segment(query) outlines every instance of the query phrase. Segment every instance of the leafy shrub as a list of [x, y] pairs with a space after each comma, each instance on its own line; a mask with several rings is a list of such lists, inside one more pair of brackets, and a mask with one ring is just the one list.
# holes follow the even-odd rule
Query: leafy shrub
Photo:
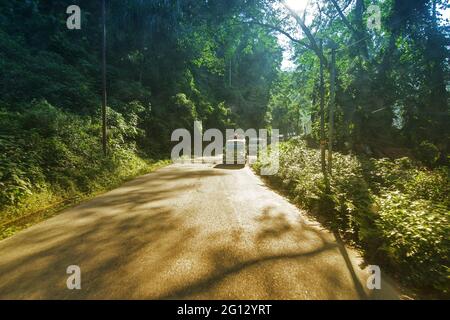
[[[280, 184], [287, 190], [297, 203], [304, 207], [313, 210], [320, 201], [324, 186], [320, 184], [321, 179], [320, 164], [316, 164], [313, 160], [315, 156], [315, 151], [305, 148], [299, 147], [292, 143], [280, 144], [279, 161], [279, 171], [275, 177]], [[254, 168], [258, 171], [263, 167], [267, 166], [274, 161], [275, 154], [270, 152], [260, 154], [259, 160], [255, 164]]]
[[[327, 194], [320, 163], [320, 151], [307, 148], [305, 142], [301, 140], [294, 140], [280, 145], [280, 169], [275, 177], [289, 193], [293, 200], [303, 208], [322, 214], [326, 214], [334, 219], [334, 225], [350, 238], [358, 238], [361, 227], [367, 223], [366, 218], [370, 208], [371, 199], [368, 190], [367, 184], [363, 177], [361, 166], [356, 158], [339, 154], [334, 155], [335, 172], [330, 179], [331, 194]], [[258, 170], [272, 160], [273, 154], [263, 155], [254, 167]]]
[[424, 141], [418, 146], [416, 150], [416, 154], [419, 160], [423, 162], [423, 164], [424, 164], [430, 167], [434, 167], [440, 158], [441, 156], [441, 152], [440, 154], [439, 148], [430, 142], [426, 141]]
[[[319, 214], [327, 218], [333, 228], [340, 231], [345, 238], [364, 249], [367, 257], [386, 263], [394, 271], [402, 274], [404, 279], [415, 286], [434, 290], [441, 293], [448, 293], [449, 257], [450, 244], [448, 237], [450, 233], [450, 195], [449, 172], [447, 167], [430, 170], [419, 166], [407, 158], [394, 160], [384, 159], [369, 159], [341, 154], [336, 152], [333, 156], [333, 174], [329, 181], [330, 193], [326, 190], [320, 163], [320, 150], [307, 148], [305, 141], [292, 140], [281, 144], [279, 157], [280, 167], [278, 173], [270, 179], [281, 185], [292, 199], [301, 207]], [[254, 166], [257, 171], [274, 160], [274, 153], [262, 153]]]
[[[36, 195], [41, 193], [44, 198], [49, 194], [57, 194], [63, 197], [71, 197], [81, 194], [87, 194], [119, 185], [123, 180], [144, 172], [149, 167], [149, 163], [137, 156], [135, 137], [139, 131], [136, 127], [137, 119], [132, 115], [126, 118], [117, 112], [110, 109], [108, 113], [110, 131], [109, 141], [110, 155], [105, 158], [102, 153], [100, 140], [101, 126], [98, 120], [93, 121], [89, 116], [77, 116], [66, 113], [44, 101], [36, 101], [18, 113], [0, 112], [0, 124], [4, 124], [0, 130], [0, 220], [8, 220], [24, 214], [28, 211], [20, 208], [29, 205], [29, 201], [39, 201]], [[41, 205], [36, 203], [36, 208]]]
[[59, 129], [64, 125], [66, 119], [65, 114], [60, 111], [51, 105], [47, 101], [44, 100], [40, 101], [35, 101], [31, 103], [29, 110], [22, 114], [22, 119], [20, 119], [21, 126], [23, 130], [29, 131], [33, 131], [38, 132], [41, 136], [45, 137], [49, 137], [54, 135], [58, 133]]
[[379, 218], [376, 222], [376, 226], [381, 232], [383, 243], [380, 249], [385, 252], [389, 263], [408, 272], [403, 272], [407, 281], [421, 287], [431, 286], [444, 292], [448, 291], [448, 283], [449, 269], [448, 265], [450, 249], [450, 241], [447, 237], [450, 233], [450, 211], [445, 207], [426, 200], [416, 200], [412, 201], [408, 195], [397, 191], [388, 192], [377, 198], [377, 203], [379, 207]]
[[414, 169], [410, 180], [405, 185], [405, 192], [413, 197], [413, 199], [420, 199], [429, 200], [435, 203], [440, 203], [445, 207], [450, 208], [450, 183], [449, 179], [450, 173], [448, 167], [440, 167], [432, 171], [428, 170], [422, 170]]
[[190, 100], [188, 98], [185, 93], [179, 93], [173, 98], [173, 102], [175, 109], [176, 113], [179, 118], [181, 123], [185, 124], [187, 128], [191, 127], [193, 122], [197, 117], [196, 107], [194, 103]]
[[368, 245], [373, 241], [373, 233], [372, 226], [374, 218], [372, 204], [373, 200], [370, 188], [364, 178], [363, 169], [359, 161], [356, 157], [336, 153], [333, 157], [333, 174], [330, 180], [331, 198], [334, 204], [334, 212], [333, 214], [336, 226], [344, 235], [348, 239], [353, 241], [357, 244], [360, 243]]

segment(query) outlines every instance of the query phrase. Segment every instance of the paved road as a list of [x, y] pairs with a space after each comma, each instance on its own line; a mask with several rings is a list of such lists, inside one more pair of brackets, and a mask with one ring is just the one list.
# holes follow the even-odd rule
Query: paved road
[[[225, 168], [211, 164], [180, 164], [170, 166], [132, 181], [117, 189], [76, 207], [0, 242], [0, 299], [254, 299], [354, 299], [397, 298], [397, 292], [384, 280], [381, 291], [366, 290], [367, 273], [358, 266], [361, 262], [356, 253], [338, 244], [334, 237], [280, 196], [270, 190], [248, 168], [238, 169]], [[81, 269], [81, 290], [68, 290], [66, 286], [66, 267], [77, 264]]]

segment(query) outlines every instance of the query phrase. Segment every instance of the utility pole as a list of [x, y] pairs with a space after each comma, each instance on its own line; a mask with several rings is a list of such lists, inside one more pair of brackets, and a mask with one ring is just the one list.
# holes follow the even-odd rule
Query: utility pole
[[[320, 138], [321, 160], [321, 166], [325, 181], [328, 186], [328, 178], [326, 164], [326, 152], [325, 123], [325, 97], [324, 74], [324, 67], [322, 59], [318, 59], [320, 60], [320, 91], [319, 89], [320, 97]], [[320, 51], [323, 52], [323, 42], [324, 41], [320, 40]]]
[[331, 50], [331, 62], [330, 69], [331, 67], [330, 76], [330, 92], [329, 115], [329, 125], [328, 158], [328, 173], [332, 176], [332, 160], [334, 128], [334, 110], [335, 106], [336, 84], [336, 53], [337, 45], [331, 40], [330, 44]]
[[102, 107], [101, 114], [102, 112], [102, 142], [103, 152], [104, 156], [107, 156], [107, 127], [106, 114], [107, 102], [106, 79], [106, 0], [102, 0], [102, 13], [103, 35], [102, 61], [102, 87], [103, 92]]

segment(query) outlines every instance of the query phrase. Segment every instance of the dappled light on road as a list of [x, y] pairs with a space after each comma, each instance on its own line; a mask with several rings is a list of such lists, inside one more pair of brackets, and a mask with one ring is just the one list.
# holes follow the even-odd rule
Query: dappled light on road
[[[362, 261], [353, 250], [347, 249], [316, 222], [310, 220], [280, 196], [271, 191], [246, 167], [239, 170], [230, 170], [210, 164], [188, 164], [171, 166], [139, 178], [93, 200], [82, 204], [0, 243], [2, 258], [0, 262], [0, 298], [51, 299], [191, 299], [363, 299], [375, 297], [365, 289], [365, 273], [359, 266]], [[80, 265], [82, 275], [81, 290], [70, 291], [66, 287], [66, 268], [70, 265]], [[396, 298], [396, 293], [388, 286], [383, 286], [382, 293], [375, 298]]]

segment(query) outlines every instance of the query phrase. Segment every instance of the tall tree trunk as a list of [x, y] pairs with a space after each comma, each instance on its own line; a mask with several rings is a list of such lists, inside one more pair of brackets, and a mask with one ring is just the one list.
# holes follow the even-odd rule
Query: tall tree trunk
[[333, 150], [334, 128], [334, 119], [335, 97], [335, 93], [336, 87], [335, 83], [336, 79], [336, 46], [332, 43], [332, 48], [330, 68], [331, 68], [330, 83], [330, 92], [329, 115], [329, 134], [328, 149], [329, 147], [328, 154], [328, 171], [331, 176], [332, 174], [332, 154]]
[[[321, 166], [325, 181], [328, 186], [328, 176], [326, 166], [326, 157], [325, 124], [325, 97], [324, 74], [324, 66], [322, 60], [320, 60], [320, 91], [319, 89], [320, 97], [320, 137], [321, 159]], [[323, 53], [323, 42], [321, 39], [320, 44], [320, 49]]]
[[103, 92], [102, 107], [102, 144], [103, 152], [104, 156], [107, 156], [107, 129], [106, 110], [107, 102], [106, 79], [106, 0], [102, 0], [102, 13], [103, 35], [102, 58], [102, 83], [103, 89], [102, 87]]

